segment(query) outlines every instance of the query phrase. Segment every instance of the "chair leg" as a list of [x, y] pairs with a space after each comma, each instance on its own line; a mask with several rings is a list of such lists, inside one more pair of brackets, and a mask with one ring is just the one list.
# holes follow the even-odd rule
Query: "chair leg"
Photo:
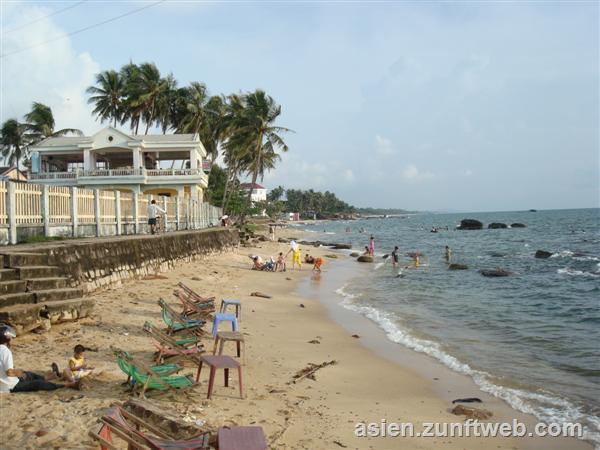
[[215, 355], [216, 353], [217, 347], [219, 340], [220, 339], [218, 335], [217, 336], [216, 340], [215, 338], [212, 354]]
[[240, 398], [244, 399], [243, 394], [243, 390], [242, 371], [242, 367], [240, 366], [239, 365], [238, 370], [239, 385], [240, 393]]
[[208, 390], [207, 399], [210, 399], [211, 397], [214, 384], [214, 380], [216, 371], [216, 367], [212, 366], [211, 367], [209, 378], [209, 383]]
[[204, 361], [200, 360], [197, 372], [196, 379], [197, 384], [199, 381], [200, 376], [202, 368], [203, 362]]
[[224, 350], [224, 345], [226, 341], [223, 339], [221, 339], [219, 349], [219, 353], [217, 354], [222, 355]]
[[226, 368], [224, 370], [224, 386], [227, 387], [229, 386], [229, 370], [230, 369]]
[[236, 341], [236, 348], [237, 352], [237, 356], [239, 359], [241, 355], [240, 346], [241, 348], [241, 343], [240, 341]]
[[234, 319], [232, 322], [232, 331], [238, 331], [238, 328], [237, 319]]

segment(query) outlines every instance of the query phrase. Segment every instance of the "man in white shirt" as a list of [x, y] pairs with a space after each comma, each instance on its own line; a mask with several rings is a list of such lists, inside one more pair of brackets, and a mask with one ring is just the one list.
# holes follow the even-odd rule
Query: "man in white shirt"
[[46, 390], [53, 390], [65, 387], [76, 387], [77, 383], [56, 384], [47, 380], [50, 378], [56, 378], [52, 375], [47, 378], [38, 374], [14, 368], [12, 352], [10, 348], [11, 339], [16, 337], [16, 333], [12, 327], [6, 325], [0, 324], [0, 394], [12, 392], [22, 392]]
[[164, 215], [165, 211], [156, 204], [156, 200], [153, 199], [149, 205], [147, 210], [148, 222], [150, 226], [151, 234], [155, 234], [157, 229], [157, 216], [160, 214]]

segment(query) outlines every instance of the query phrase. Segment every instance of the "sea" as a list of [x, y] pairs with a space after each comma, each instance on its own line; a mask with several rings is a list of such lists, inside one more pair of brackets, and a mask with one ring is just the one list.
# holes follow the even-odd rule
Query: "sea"
[[[583, 425], [585, 439], [600, 447], [600, 209], [559, 210], [442, 214], [414, 214], [388, 218], [322, 222], [297, 226], [313, 234], [310, 240], [352, 244], [355, 252], [365, 248], [371, 235], [375, 237], [376, 255], [375, 262], [336, 290], [340, 305], [375, 322], [390, 340], [436, 359], [455, 371], [470, 376], [482, 390], [504, 400], [517, 410], [535, 415], [539, 420], [549, 423], [577, 422]], [[465, 218], [477, 219], [487, 225], [494, 222], [525, 224], [525, 228], [457, 230], [456, 226]], [[492, 278], [482, 276], [480, 270], [498, 268], [512, 272], [512, 276]], [[452, 250], [451, 262], [466, 265], [468, 270], [449, 270], [444, 251], [446, 244]], [[391, 258], [383, 258], [398, 245], [401, 255], [399, 267], [392, 267]], [[416, 269], [408, 253], [420, 252], [420, 266]], [[551, 251], [552, 256], [546, 259], [534, 258], [537, 250]]]

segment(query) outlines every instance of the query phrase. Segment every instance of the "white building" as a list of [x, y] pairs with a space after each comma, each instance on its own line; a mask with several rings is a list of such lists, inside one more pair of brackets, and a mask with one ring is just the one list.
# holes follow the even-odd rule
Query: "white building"
[[208, 186], [208, 178], [203, 169], [203, 160], [206, 156], [206, 151], [197, 134], [143, 135], [129, 135], [110, 126], [91, 136], [75, 136], [47, 138], [32, 148], [31, 167], [28, 179], [32, 183], [62, 186], [78, 186], [88, 188], [99, 188], [125, 190], [147, 194], [188, 197], [202, 202], [203, 190]]
[[239, 187], [247, 192], [251, 190], [251, 202], [253, 203], [267, 200], [267, 189], [259, 184], [255, 183], [256, 184], [248, 183], [242, 183]]

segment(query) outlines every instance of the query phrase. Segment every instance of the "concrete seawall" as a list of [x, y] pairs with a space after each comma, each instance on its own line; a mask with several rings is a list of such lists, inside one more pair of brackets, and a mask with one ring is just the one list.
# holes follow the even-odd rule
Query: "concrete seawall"
[[125, 280], [169, 270], [178, 263], [202, 258], [217, 253], [234, 250], [239, 245], [239, 236], [236, 230], [218, 228], [195, 231], [185, 231], [169, 233], [158, 236], [132, 236], [102, 239], [87, 239], [83, 241], [68, 241], [58, 245], [49, 246], [45, 249], [50, 264], [60, 266], [72, 285], [76, 285], [86, 292], [91, 292], [100, 288], [117, 285]]

